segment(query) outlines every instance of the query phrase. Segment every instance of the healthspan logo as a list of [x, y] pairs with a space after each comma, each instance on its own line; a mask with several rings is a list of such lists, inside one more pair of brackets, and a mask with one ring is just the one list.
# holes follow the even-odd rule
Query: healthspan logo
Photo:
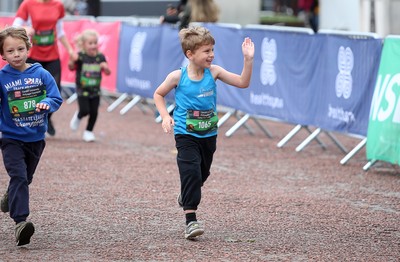
[[[352, 86], [353, 82], [351, 73], [353, 69], [354, 65], [354, 56], [351, 48], [347, 47], [340, 46], [338, 53], [338, 68], [339, 72], [336, 78], [335, 89], [337, 98], [343, 97], [345, 99], [349, 99], [351, 95], [352, 91]], [[342, 106], [336, 106], [329, 104], [328, 107], [328, 118], [338, 120], [344, 122], [348, 124], [356, 121], [355, 116], [352, 111], [346, 111]]]
[[353, 69], [354, 63], [354, 56], [351, 48], [340, 46], [338, 53], [338, 68], [339, 72], [336, 78], [336, 83], [335, 87], [336, 91], [336, 95], [338, 98], [342, 97], [345, 99], [349, 99], [351, 95], [352, 91], [352, 87], [353, 81], [351, 73]]
[[132, 39], [131, 44], [131, 48], [129, 58], [129, 66], [131, 71], [139, 72], [142, 70], [143, 60], [142, 51], [146, 41], [147, 36], [147, 32], [137, 32]]
[[260, 72], [260, 79], [262, 84], [265, 85], [270, 85], [270, 86], [274, 85], [277, 79], [277, 75], [275, 69], [274, 62], [276, 61], [277, 55], [277, 47], [275, 39], [272, 39], [264, 38], [262, 42], [261, 51], [262, 62]]
[[136, 77], [137, 73], [142, 71], [144, 62], [143, 57], [143, 49], [144, 49], [147, 37], [147, 32], [137, 32], [132, 38], [130, 47], [129, 60], [129, 68], [132, 74], [128, 74], [125, 78], [125, 82], [126, 86], [133, 89], [146, 90], [151, 90], [152, 84], [150, 80], [146, 79], [140, 79]]
[[[277, 79], [277, 75], [274, 63], [277, 58], [277, 45], [275, 39], [264, 38], [261, 45], [261, 52], [262, 62], [260, 70], [260, 78], [262, 85], [266, 86], [267, 85], [271, 86], [275, 84]], [[250, 104], [257, 105], [269, 107], [273, 109], [282, 109], [284, 106], [284, 102], [282, 98], [266, 93], [259, 93], [257, 94], [251, 91], [250, 94]]]

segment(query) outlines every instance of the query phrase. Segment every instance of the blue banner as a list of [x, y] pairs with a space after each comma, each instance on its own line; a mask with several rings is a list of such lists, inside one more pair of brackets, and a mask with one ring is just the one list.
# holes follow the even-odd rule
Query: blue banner
[[[225, 102], [224, 105], [236, 108], [250, 114], [275, 118], [279, 119], [286, 122], [306, 125], [314, 122], [313, 115], [315, 108], [312, 102], [313, 98], [313, 87], [310, 83], [313, 77], [313, 72], [312, 67], [318, 60], [318, 51], [321, 45], [310, 35], [303, 33], [291, 33], [272, 30], [256, 29], [243, 29], [239, 41], [243, 42], [243, 37], [250, 36], [256, 45], [256, 51], [254, 59], [253, 72], [250, 87], [244, 90], [235, 89], [228, 94], [223, 93], [219, 90], [221, 96], [227, 97], [223, 101], [230, 97], [238, 98], [230, 102]], [[233, 63], [241, 67], [237, 71], [239, 74], [243, 65], [243, 58], [240, 45], [240, 48], [237, 55], [230, 57], [237, 59]]]
[[[163, 82], [168, 74], [175, 70], [179, 70], [182, 65], [187, 65], [186, 59], [183, 53], [180, 42], [178, 33], [178, 29], [167, 25], [163, 25], [160, 37], [159, 55], [158, 60], [157, 74], [158, 78], [157, 82], [157, 86]], [[156, 72], [154, 69], [153, 71], [155, 74]]]
[[346, 36], [330, 35], [323, 34], [314, 36], [321, 40], [321, 46], [319, 62], [315, 67], [314, 73], [316, 78], [314, 100], [318, 105], [317, 109], [314, 113], [316, 116], [315, 125], [324, 129], [328, 130], [361, 135], [366, 136], [368, 125], [370, 106], [377, 75], [382, 46], [382, 39], [363, 39]]
[[[237, 74], [241, 73], [243, 66], [243, 56], [241, 47], [243, 40], [242, 30], [232, 27], [225, 27], [212, 24], [204, 24], [205, 27], [210, 30], [215, 39], [214, 54], [215, 56], [213, 64], [220, 66], [227, 70]], [[230, 86], [221, 81], [217, 81], [217, 104], [233, 108], [247, 112], [252, 109], [243, 101], [244, 90], [239, 90], [238, 88]]]
[[[324, 34], [310, 34], [303, 32], [231, 27], [211, 23], [202, 25], [210, 30], [216, 41], [214, 48], [215, 54], [214, 64], [219, 65], [229, 71], [240, 74], [243, 66], [243, 57], [241, 46], [245, 37], [250, 36], [256, 45], [252, 77], [249, 89], [239, 89], [217, 81], [218, 104], [239, 110], [249, 114], [274, 118], [289, 123], [315, 126], [327, 130], [353, 134], [366, 135], [371, 101], [382, 48], [381, 39], [366, 39]], [[177, 28], [165, 25], [150, 27], [139, 27], [123, 23], [121, 30], [117, 85], [117, 92], [139, 95], [151, 99], [155, 90], [173, 70], [177, 70], [188, 63], [182, 51]], [[173, 101], [173, 91], [166, 98]]]
[[159, 55], [161, 43], [161, 37], [162, 27], [158, 26], [150, 27], [139, 27], [123, 23], [121, 27], [118, 65], [117, 86], [117, 91], [121, 93], [135, 94], [145, 97], [153, 97], [154, 90], [158, 86], [159, 82], [158, 70], [160, 65], [159, 62]]
[[[162, 31], [160, 37], [160, 47], [158, 61], [159, 61], [157, 71], [153, 70], [154, 76], [157, 77], [156, 88], [164, 81], [168, 74], [175, 70], [179, 70], [182, 66], [186, 66], [188, 62], [182, 50], [179, 38], [179, 32], [177, 28], [166, 25], [162, 25]], [[174, 89], [165, 98], [173, 103], [174, 97]]]

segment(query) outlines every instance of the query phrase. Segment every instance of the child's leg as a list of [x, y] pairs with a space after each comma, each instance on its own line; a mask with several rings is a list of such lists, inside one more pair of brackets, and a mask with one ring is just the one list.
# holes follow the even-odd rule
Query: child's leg
[[183, 210], [196, 211], [201, 199], [201, 188], [202, 184], [201, 169], [201, 156], [198, 139], [192, 136], [188, 135], [175, 135], [176, 147], [178, 151], [177, 158], [177, 163], [180, 175], [181, 187], [181, 193], [183, 206]]
[[10, 217], [17, 223], [27, 220], [26, 219], [29, 215], [29, 193], [27, 173], [27, 166], [25, 162], [25, 151], [23, 147], [23, 143], [19, 141], [8, 139], [2, 138], [2, 149], [3, 159], [4, 165], [10, 178], [8, 190], [8, 200], [10, 213]]
[[216, 140], [217, 136], [213, 136], [213, 137], [206, 138], [201, 140], [201, 159], [202, 159], [201, 163], [202, 183], [203, 185], [205, 181], [206, 181], [210, 174], [210, 170], [213, 159], [213, 156], [216, 150]]
[[175, 137], [177, 150], [178, 148], [177, 162], [180, 175], [181, 185], [181, 192], [183, 208], [185, 214], [186, 224], [184, 235], [186, 239], [193, 239], [203, 234], [204, 230], [200, 223], [197, 222], [196, 211], [201, 199], [202, 176], [201, 175], [201, 144], [200, 139], [189, 135], [176, 135]]
[[85, 96], [78, 96], [78, 107], [79, 105], [78, 119], [81, 119], [86, 116], [89, 115], [90, 111], [90, 106], [89, 97]]
[[44, 139], [40, 141], [28, 143], [25, 143], [26, 159], [25, 161], [27, 165], [27, 173], [28, 185], [32, 182], [33, 176], [39, 163], [42, 154], [44, 150], [46, 143]]
[[98, 96], [99, 97], [94, 97], [89, 99], [88, 101], [89, 107], [89, 117], [88, 124], [86, 130], [91, 131], [93, 131], [97, 118], [98, 114], [98, 110], [100, 103], [100, 97]]

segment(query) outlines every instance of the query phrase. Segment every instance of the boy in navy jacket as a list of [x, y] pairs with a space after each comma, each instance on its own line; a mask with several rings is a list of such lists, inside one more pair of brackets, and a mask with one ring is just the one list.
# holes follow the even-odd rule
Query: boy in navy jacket
[[32, 181], [33, 176], [45, 146], [45, 135], [48, 123], [47, 114], [57, 111], [63, 102], [54, 79], [39, 63], [31, 64], [26, 63], [31, 44], [25, 30], [21, 28], [8, 27], [0, 32], [0, 56], [9, 63], [0, 70], [0, 130], [2, 134], [1, 147], [4, 165], [10, 178], [8, 189], [0, 201], [2, 212], [10, 212], [10, 217], [16, 222], [15, 233], [17, 246], [28, 244], [35, 230], [33, 223], [27, 220], [29, 213], [29, 185]]

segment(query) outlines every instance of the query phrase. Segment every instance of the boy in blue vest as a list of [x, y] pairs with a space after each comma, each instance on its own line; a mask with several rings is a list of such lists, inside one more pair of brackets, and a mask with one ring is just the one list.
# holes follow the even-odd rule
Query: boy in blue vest
[[[217, 65], [213, 65], [215, 40], [209, 31], [203, 27], [193, 27], [180, 30], [179, 35], [183, 52], [189, 61], [188, 66], [171, 72], [156, 90], [154, 94], [154, 100], [157, 108], [162, 118], [162, 127], [165, 133], [171, 133], [173, 127], [177, 151], [177, 163], [180, 175], [181, 187], [181, 192], [178, 198], [178, 203], [184, 210], [186, 221], [186, 226], [184, 234], [186, 239], [194, 239], [204, 233], [204, 227], [197, 221], [196, 212], [201, 199], [201, 188], [209, 176], [214, 153], [216, 149], [218, 123], [217, 106], [216, 80], [220, 80], [227, 84], [240, 88], [245, 88], [249, 86], [252, 72], [254, 53], [254, 44], [248, 37], [243, 41], [242, 50], [244, 61], [243, 69], [240, 75], [228, 71]], [[168, 112], [164, 97], [175, 88], [175, 101], [176, 105], [172, 118]]]

